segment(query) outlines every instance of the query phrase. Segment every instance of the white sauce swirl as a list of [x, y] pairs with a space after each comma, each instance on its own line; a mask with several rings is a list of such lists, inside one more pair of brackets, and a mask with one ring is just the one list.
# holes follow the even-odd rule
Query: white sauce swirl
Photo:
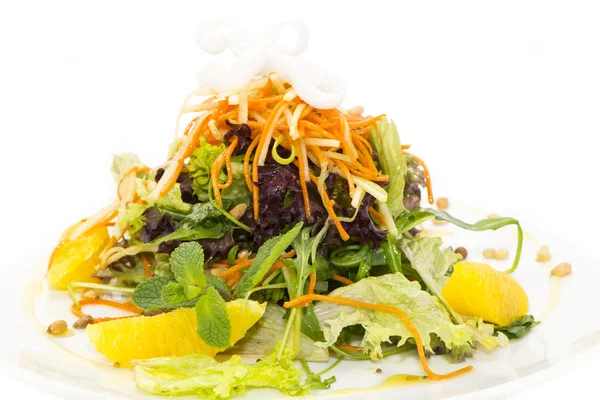
[[[297, 58], [305, 51], [308, 43], [308, 32], [306, 26], [300, 21], [278, 23], [268, 27], [261, 36], [234, 27], [221, 21], [206, 21], [197, 29], [196, 42], [206, 52], [213, 55], [221, 54], [228, 49], [238, 58], [229, 66], [210, 62], [197, 72], [197, 80], [200, 89], [210, 90], [217, 93], [238, 91], [246, 86], [253, 79], [258, 76], [267, 76], [271, 73], [275, 73], [291, 84], [300, 98], [313, 107], [323, 109], [329, 109], [339, 107], [346, 96], [346, 86], [342, 80], [332, 75], [325, 69]], [[292, 29], [296, 36], [293, 41], [285, 43], [283, 33], [285, 29]]]

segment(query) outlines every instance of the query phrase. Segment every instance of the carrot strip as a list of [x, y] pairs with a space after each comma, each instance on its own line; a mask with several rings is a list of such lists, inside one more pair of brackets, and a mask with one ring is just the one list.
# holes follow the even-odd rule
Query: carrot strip
[[378, 116], [362, 120], [363, 121], [353, 122], [349, 122], [350, 129], [351, 128], [357, 128], [362, 127], [369, 126], [375, 123], [380, 119], [386, 115], [384, 114]]
[[425, 177], [427, 190], [428, 194], [428, 198], [429, 204], [434, 204], [434, 199], [433, 195], [432, 188], [430, 173], [429, 169], [423, 160], [413, 154], [411, 154], [412, 157], [416, 162], [420, 164], [423, 169]]
[[314, 290], [316, 283], [317, 278], [316, 277], [316, 270], [312, 272], [311, 272], [309, 276], [309, 283], [308, 290], [308, 294], [314, 294]]
[[307, 161], [302, 155], [300, 146], [296, 143], [293, 144], [296, 149], [296, 154], [298, 154], [299, 172], [299, 177], [301, 189], [302, 191], [303, 201], [305, 208], [305, 212], [308, 222], [311, 218], [310, 199], [309, 201], [308, 191], [305, 178], [304, 180], [303, 171], [309, 167], [303, 164]]
[[230, 288], [234, 288], [237, 284], [241, 278], [243, 276], [241, 272], [237, 271], [236, 273], [226, 279], [226, 283]]
[[230, 276], [243, 269], [247, 268], [252, 265], [253, 261], [254, 260], [243, 260], [238, 263], [234, 266], [231, 267], [217, 276], [220, 278], [226, 278]]
[[402, 144], [401, 147], [402, 150], [406, 150], [411, 148], [412, 145], [410, 144]]
[[364, 354], [363, 350], [360, 348], [356, 346], [340, 344], [335, 346], [339, 348], [339, 349], [352, 352], [362, 353]]
[[473, 366], [468, 366], [447, 374], [438, 374], [432, 371], [428, 365], [421, 336], [416, 328], [404, 312], [397, 308], [389, 305], [381, 304], [371, 304], [340, 297], [335, 297], [313, 294], [298, 297], [290, 301], [284, 303], [284, 307], [288, 308], [296, 306], [303, 306], [314, 301], [323, 301], [341, 305], [354, 307], [359, 309], [361, 308], [390, 313], [398, 317], [410, 332], [414, 338], [422, 367], [430, 380], [442, 380], [451, 378], [462, 374], [472, 370]]
[[[81, 318], [84, 314], [81, 309], [83, 306], [96, 304], [97, 305], [103, 305], [108, 306], [130, 312], [137, 314], [135, 316], [139, 315], [144, 311], [132, 304], [126, 304], [98, 298], [100, 299], [85, 299], [79, 300], [79, 308], [73, 303], [71, 310], [76, 317]], [[94, 318], [93, 323], [103, 322], [111, 320], [125, 318], [130, 318], [134, 316], [127, 316], [129, 317], [118, 317]]]
[[248, 189], [252, 191], [254, 186], [252, 180], [250, 173], [250, 158], [252, 153], [258, 144], [261, 136], [257, 136], [251, 143], [248, 148], [244, 157], [244, 176]]
[[259, 93], [260, 98], [266, 98], [267, 95], [270, 94], [271, 90], [273, 85], [271, 79], [267, 79], [267, 83], [265, 85]]
[[259, 216], [259, 196], [258, 189], [255, 185], [252, 190], [253, 202], [253, 216], [255, 221], [258, 220]]
[[284, 96], [283, 94], [269, 97], [248, 99], [248, 105], [254, 105], [264, 103], [271, 103], [278, 102], [282, 100]]
[[283, 262], [284, 259], [290, 258], [296, 255], [296, 251], [292, 249], [292, 250], [288, 252], [283, 255], [274, 263], [270, 269], [265, 275], [261, 283], [268, 278], [271, 274], [280, 269], [286, 266]]
[[227, 181], [223, 184], [219, 183], [218, 186], [219, 189], [224, 189], [229, 187], [232, 183], [233, 179], [233, 175], [231, 161], [231, 157], [234, 150], [238, 143], [238, 137], [233, 135], [232, 141], [229, 147], [224, 151], [225, 155], [225, 162], [227, 174]]
[[336, 163], [337, 166], [340, 170], [345, 176], [348, 184], [350, 197], [351, 196], [352, 198], [354, 196], [355, 188], [354, 180], [351, 173], [349, 171], [347, 167], [342, 163]]
[[338, 275], [336, 275], [332, 277], [332, 279], [338, 282], [342, 283], [346, 285], [350, 285], [354, 283], [353, 281], [345, 277]]
[[368, 211], [372, 218], [376, 219], [382, 226], [387, 226], [387, 224], [384, 217], [377, 211], [371, 206]]
[[[338, 230], [343, 241], [347, 241], [350, 237], [341, 224], [333, 208], [335, 202], [334, 200], [330, 200], [326, 192], [325, 190], [320, 193], [325, 207], [331, 219]], [[318, 184], [318, 180], [314, 175], [310, 174], [310, 178], [312, 182], [316, 185]]]
[[144, 271], [145, 275], [147, 278], [152, 277], [152, 274], [149, 263], [146, 257], [142, 255], [139, 257], [142, 259], [144, 267]]

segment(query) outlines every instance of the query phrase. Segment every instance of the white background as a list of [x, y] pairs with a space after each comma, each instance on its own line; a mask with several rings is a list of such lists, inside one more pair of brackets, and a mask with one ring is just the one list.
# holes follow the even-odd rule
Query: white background
[[[600, 130], [600, 11], [596, 2], [554, 1], [332, 2], [213, 1], [177, 2], [23, 2], [0, 5], [0, 210], [3, 277], [27, 253], [48, 254], [61, 228], [101, 208], [113, 195], [100, 189], [111, 183], [108, 170], [113, 152], [134, 151], [150, 166], [164, 159], [179, 104], [195, 83], [195, 72], [206, 59], [193, 42], [198, 21], [221, 16], [259, 30], [263, 24], [302, 15], [312, 35], [306, 57], [325, 65], [346, 81], [348, 88], [347, 106], [363, 104], [369, 113], [387, 113], [398, 123], [403, 141], [412, 143], [414, 152], [429, 162], [437, 194], [460, 189], [461, 200], [493, 212], [516, 209], [553, 230], [562, 229], [564, 240], [573, 246], [586, 224], [597, 224], [598, 137]], [[595, 390], [600, 354], [598, 349], [573, 363], [567, 376], [511, 398], [561, 398]], [[37, 391], [0, 375], [2, 393], [48, 399]], [[550, 203], [554, 212], [536, 216], [536, 203]], [[584, 208], [577, 200], [588, 200]]]

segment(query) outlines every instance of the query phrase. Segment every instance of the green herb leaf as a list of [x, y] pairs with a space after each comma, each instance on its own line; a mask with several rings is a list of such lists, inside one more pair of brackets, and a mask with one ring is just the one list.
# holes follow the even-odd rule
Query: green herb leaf
[[178, 246], [172, 253], [170, 259], [171, 268], [176, 280], [183, 288], [188, 299], [195, 297], [200, 293], [201, 289], [206, 286], [206, 279], [204, 273], [204, 254], [202, 246], [195, 242], [185, 242]]
[[239, 298], [244, 298], [248, 292], [256, 286], [264, 277], [274, 263], [290, 245], [302, 229], [303, 223], [299, 221], [291, 230], [286, 233], [267, 240], [259, 249], [253, 263], [241, 279], [236, 289], [236, 296]]
[[310, 305], [302, 309], [302, 315], [301, 332], [305, 335], [311, 339], [316, 342], [321, 342], [325, 340], [319, 324], [319, 322], [314, 312], [313, 304], [308, 304]]
[[191, 211], [182, 221], [182, 227], [184, 228], [191, 229], [198, 226], [205, 226], [208, 222], [222, 218], [221, 217], [221, 213], [216, 209], [208, 202], [202, 202], [194, 205]]
[[213, 287], [227, 293], [231, 294], [231, 290], [227, 285], [224, 279], [223, 279], [211, 274], [205, 276], [207, 285], [207, 287]]
[[350, 245], [335, 250], [331, 254], [330, 258], [330, 262], [335, 266], [339, 268], [351, 268], [359, 266], [360, 262], [370, 253], [370, 245]]
[[404, 233], [418, 225], [433, 217], [437, 219], [449, 222], [461, 228], [472, 231], [477, 231], [496, 230], [509, 225], [516, 225], [518, 230], [518, 241], [513, 266], [505, 272], [512, 273], [517, 268], [520, 258], [523, 240], [523, 233], [519, 221], [513, 218], [506, 217], [492, 218], [481, 220], [473, 224], [467, 223], [458, 219], [443, 211], [432, 209], [416, 209], [404, 213], [398, 217], [395, 221], [400, 234]]
[[386, 262], [390, 269], [394, 273], [403, 273], [401, 258], [400, 252], [395, 242], [395, 239], [393, 235], [387, 234], [388, 238], [387, 242], [383, 242], [381, 245], [385, 258]]
[[532, 315], [526, 315], [521, 318], [510, 325], [506, 326], [494, 326], [494, 330], [497, 332], [502, 332], [510, 339], [518, 339], [523, 337], [530, 332], [532, 328], [540, 323], [539, 321], [535, 321]]
[[161, 298], [163, 303], [167, 305], [176, 305], [187, 301], [188, 299], [185, 294], [183, 287], [179, 284], [175, 282], [169, 282], [168, 284], [162, 287], [161, 292]]
[[225, 348], [230, 346], [231, 336], [231, 326], [225, 302], [214, 288], [209, 287], [204, 296], [200, 297], [196, 305], [196, 312], [198, 323], [198, 333], [201, 339], [208, 345], [218, 348]]
[[158, 277], [153, 277], [139, 284], [132, 295], [132, 300], [135, 305], [145, 311], [149, 311], [162, 308], [165, 306], [162, 296], [162, 288], [175, 281], [170, 277], [164, 277], [156, 276]]
[[330, 279], [338, 273], [338, 272], [329, 262], [326, 257], [319, 253], [317, 253], [315, 262], [313, 260], [313, 265], [316, 271], [317, 277], [317, 281], [326, 281]]
[[236, 245], [232, 247], [228, 253], [228, 261], [231, 265], [235, 265], [236, 256], [238, 252], [240, 246]]

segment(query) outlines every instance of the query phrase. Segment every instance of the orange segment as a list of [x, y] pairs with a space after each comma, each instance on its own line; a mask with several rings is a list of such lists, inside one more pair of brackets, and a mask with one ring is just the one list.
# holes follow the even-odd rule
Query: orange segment
[[[63, 234], [63, 240], [54, 251], [51, 258], [47, 275], [48, 282], [51, 287], [57, 289], [66, 289], [69, 282], [97, 282], [98, 280], [91, 277], [96, 271], [100, 254], [109, 243], [109, 237], [107, 228], [102, 225], [94, 228], [72, 241], [64, 241], [64, 238], [68, 236]], [[78, 224], [67, 229], [66, 233], [73, 230]]]
[[463, 315], [475, 317], [482, 317], [485, 321], [501, 325], [509, 325], [528, 313], [528, 297], [524, 290], [513, 277], [503, 272], [498, 271], [486, 264], [470, 262], [459, 262], [454, 267], [454, 271], [442, 291], [442, 295], [456, 312]]
[[[197, 320], [195, 308], [185, 308], [166, 313], [148, 317], [142, 316], [124, 319], [119, 319], [87, 326], [87, 335], [98, 351], [111, 360], [125, 365], [131, 360], [184, 355], [191, 354], [205, 354], [213, 357], [219, 352], [224, 350], [210, 346], [201, 340], [197, 332]], [[266, 303], [260, 304], [254, 301], [240, 299], [226, 303], [231, 326], [231, 346], [243, 337], [248, 329], [254, 325], [262, 316], [266, 307]]]

